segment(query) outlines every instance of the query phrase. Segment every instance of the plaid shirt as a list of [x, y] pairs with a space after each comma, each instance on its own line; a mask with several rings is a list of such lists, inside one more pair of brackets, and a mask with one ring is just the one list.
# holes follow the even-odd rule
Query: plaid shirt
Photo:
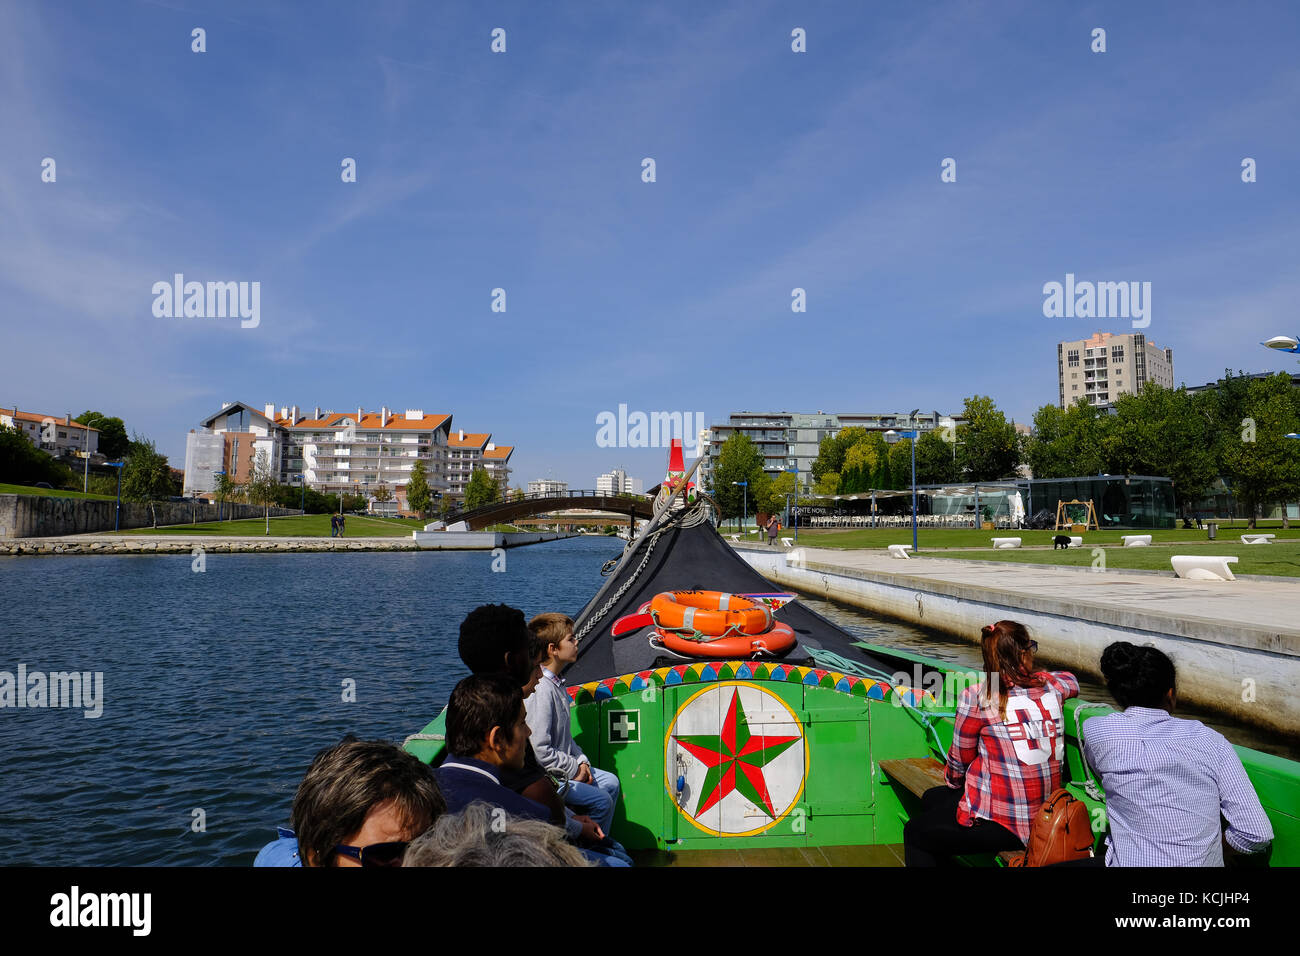
[[1042, 687], [1007, 687], [1006, 720], [1001, 719], [996, 699], [990, 707], [981, 707], [979, 697], [983, 684], [965, 689], [958, 705], [953, 740], [947, 759], [946, 778], [949, 787], [965, 789], [958, 806], [957, 821], [968, 827], [980, 818], [997, 822], [1027, 842], [1033, 819], [1049, 793], [1060, 786], [1060, 769], [1065, 747], [1063, 701], [1078, 695], [1078, 680], [1069, 672], [1051, 672]]

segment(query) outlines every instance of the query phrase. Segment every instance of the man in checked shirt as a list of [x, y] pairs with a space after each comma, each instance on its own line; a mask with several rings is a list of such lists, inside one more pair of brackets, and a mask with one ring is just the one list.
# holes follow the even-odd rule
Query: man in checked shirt
[[[1266, 849], [1273, 839], [1273, 829], [1233, 747], [1222, 735], [1197, 721], [1172, 717], [1176, 700], [1174, 663], [1158, 649], [1119, 642], [1107, 646], [1099, 662], [1110, 692], [1124, 710], [1084, 721], [1084, 752], [1101, 779], [1110, 826], [1105, 864], [1111, 866], [1223, 866], [1223, 841], [1240, 853], [1258, 853]], [[1221, 841], [1220, 815], [1228, 821]]]

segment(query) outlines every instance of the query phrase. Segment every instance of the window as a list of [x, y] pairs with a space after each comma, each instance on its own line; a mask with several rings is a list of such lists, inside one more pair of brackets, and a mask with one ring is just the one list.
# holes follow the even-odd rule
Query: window
[[1068, 365], [1072, 367], [1077, 367], [1079, 364], [1079, 350], [1073, 349], [1068, 351], [1067, 354]]
[[1122, 363], [1124, 360], [1124, 345], [1117, 345], [1111, 347], [1111, 360], [1117, 363]]

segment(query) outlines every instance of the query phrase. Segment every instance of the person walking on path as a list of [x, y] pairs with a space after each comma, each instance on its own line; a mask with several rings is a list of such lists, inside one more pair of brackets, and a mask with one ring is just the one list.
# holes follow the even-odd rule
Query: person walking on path
[[777, 515], [772, 515], [767, 527], [768, 542], [769, 546], [775, 546], [777, 536], [781, 526]]

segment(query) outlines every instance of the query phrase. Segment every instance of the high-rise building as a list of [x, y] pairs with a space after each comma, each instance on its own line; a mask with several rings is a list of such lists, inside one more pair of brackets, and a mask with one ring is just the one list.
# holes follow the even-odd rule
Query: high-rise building
[[1170, 388], [1174, 387], [1172, 349], [1162, 349], [1147, 341], [1143, 333], [1117, 333], [1097, 332], [1088, 339], [1058, 343], [1058, 394], [1060, 407], [1067, 408], [1082, 397], [1091, 405], [1109, 409], [1121, 394], [1137, 394], [1148, 381]]
[[961, 416], [942, 416], [937, 411], [910, 413], [819, 413], [760, 413], [742, 412], [731, 415], [727, 422], [712, 426], [701, 434], [701, 445], [706, 457], [700, 464], [699, 474], [695, 480], [704, 487], [710, 487], [717, 460], [727, 439], [737, 433], [746, 434], [758, 448], [766, 471], [773, 478], [786, 471], [794, 471], [800, 494], [812, 491], [812, 466], [819, 453], [821, 441], [848, 427], [858, 427], [877, 432], [915, 430], [921, 432], [965, 423]]

